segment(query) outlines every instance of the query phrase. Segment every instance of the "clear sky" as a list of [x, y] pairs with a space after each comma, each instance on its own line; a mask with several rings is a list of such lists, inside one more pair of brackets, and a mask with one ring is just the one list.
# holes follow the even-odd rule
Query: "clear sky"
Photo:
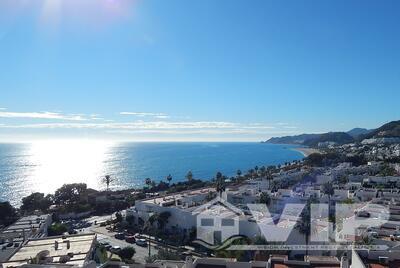
[[392, 120], [400, 119], [400, 1], [337, 0], [333, 1], [201, 0], [0, 0], [0, 141], [52, 138], [91, 138], [129, 140], [262, 140], [270, 137], [311, 132], [348, 130], [354, 127], [373, 128]]

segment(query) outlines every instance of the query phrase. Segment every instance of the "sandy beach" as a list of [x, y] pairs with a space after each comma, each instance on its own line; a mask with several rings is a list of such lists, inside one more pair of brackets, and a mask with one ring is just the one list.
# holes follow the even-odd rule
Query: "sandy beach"
[[306, 157], [310, 155], [310, 154], [317, 153], [322, 153], [319, 150], [311, 148], [301, 147], [299, 148], [293, 148], [293, 150], [297, 151], [303, 154], [305, 158]]

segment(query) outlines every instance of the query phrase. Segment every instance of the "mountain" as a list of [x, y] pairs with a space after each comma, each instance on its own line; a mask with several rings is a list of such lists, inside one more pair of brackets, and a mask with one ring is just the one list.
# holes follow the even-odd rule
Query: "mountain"
[[339, 144], [344, 144], [354, 142], [355, 139], [350, 135], [348, 133], [342, 132], [328, 132], [330, 133], [325, 133], [318, 136], [318, 137], [307, 140], [303, 143], [304, 145], [311, 146], [311, 147], [318, 146], [319, 143], [330, 143], [328, 142]]
[[339, 144], [349, 143], [354, 141], [354, 138], [350, 135], [344, 132], [328, 132], [330, 133], [316, 134], [303, 134], [294, 136], [276, 137], [269, 139], [266, 143], [281, 144], [294, 144], [310, 146], [317, 146], [321, 142], [333, 142]]
[[376, 129], [371, 131], [370, 133], [361, 136], [362, 139], [381, 138], [400, 138], [400, 120], [398, 121], [393, 121], [386, 124]]
[[371, 130], [363, 128], [353, 128], [353, 129], [347, 132], [347, 134], [348, 134], [354, 138], [357, 138], [362, 135], [366, 135], [373, 131], [374, 130]]
[[275, 137], [271, 138], [270, 139], [266, 141], [266, 143], [279, 144], [297, 144], [302, 145], [308, 140], [314, 139], [320, 136], [322, 134], [303, 134], [299, 135], [293, 136]]
[[[328, 143], [343, 144], [355, 142], [360, 142], [366, 139], [374, 139], [378, 142], [386, 142], [389, 140], [397, 143], [400, 138], [400, 120], [390, 122], [376, 129], [372, 129], [370, 130], [362, 128], [355, 128], [347, 132], [331, 132], [320, 134], [303, 134], [294, 136], [276, 137], [271, 138], [265, 142], [267, 143], [280, 144], [290, 144], [303, 145], [313, 147], [317, 146], [321, 143]], [[391, 138], [389, 139], [382, 139], [384, 138]]]

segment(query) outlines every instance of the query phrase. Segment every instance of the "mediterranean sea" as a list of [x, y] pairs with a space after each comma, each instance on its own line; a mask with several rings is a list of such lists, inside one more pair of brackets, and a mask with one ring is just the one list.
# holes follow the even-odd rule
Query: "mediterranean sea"
[[211, 180], [218, 171], [228, 176], [235, 176], [238, 168], [244, 173], [256, 166], [281, 164], [288, 161], [298, 160], [304, 157], [302, 153], [293, 150], [294, 146], [259, 143], [229, 142], [169, 143], [116, 143], [97, 141], [83, 140], [77, 141], [68, 140], [64, 141], [48, 141], [20, 144], [0, 144], [0, 200], [9, 201], [14, 205], [19, 206], [22, 198], [34, 192], [52, 193], [65, 183], [84, 182], [91, 188], [99, 190], [106, 189], [101, 179], [104, 175], [109, 174], [114, 179], [110, 186], [111, 189], [118, 189], [142, 187], [146, 177], [156, 181], [164, 180], [170, 173], [173, 178], [172, 182], [183, 181], [187, 172], [191, 170], [196, 179]]

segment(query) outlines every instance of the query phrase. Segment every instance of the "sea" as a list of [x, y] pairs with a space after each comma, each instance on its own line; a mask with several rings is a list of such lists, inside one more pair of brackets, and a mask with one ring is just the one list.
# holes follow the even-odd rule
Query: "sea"
[[150, 178], [157, 182], [166, 178], [171, 173], [172, 182], [184, 181], [186, 173], [190, 170], [196, 179], [209, 180], [213, 178], [218, 171], [227, 176], [235, 176], [238, 168], [244, 173], [256, 166], [281, 164], [288, 161], [299, 160], [303, 158], [303, 154], [295, 150], [295, 146], [245, 142], [163, 142], [123, 143], [87, 140], [56, 140], [52, 141], [39, 141], [31, 143], [5, 144], [0, 144], [0, 200], [9, 202], [15, 206], [20, 206], [22, 198], [34, 192], [53, 193], [62, 185], [67, 183], [84, 182], [92, 189], [102, 190], [107, 188], [102, 179], [106, 174], [112, 177], [110, 188], [115, 190], [120, 189], [143, 187], [145, 178]]

